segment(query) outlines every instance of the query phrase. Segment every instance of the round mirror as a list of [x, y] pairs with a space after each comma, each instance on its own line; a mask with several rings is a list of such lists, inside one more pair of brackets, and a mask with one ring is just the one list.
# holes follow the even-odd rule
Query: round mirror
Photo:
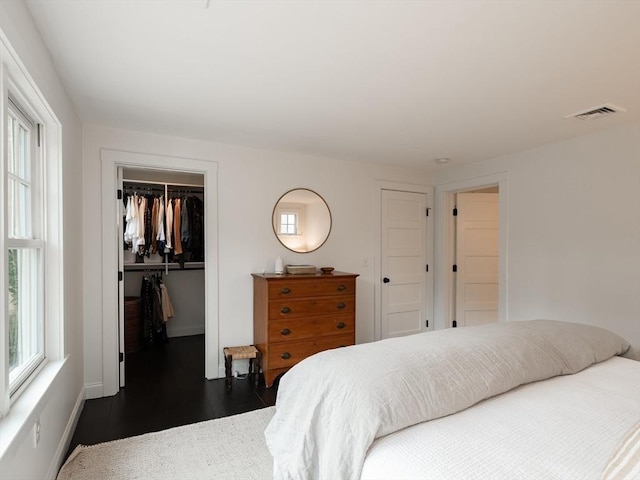
[[290, 250], [299, 253], [306, 253], [314, 251], [324, 244], [328, 237], [331, 229], [331, 214], [328, 206], [322, 197], [315, 192], [305, 188], [299, 188], [288, 191], [280, 197], [273, 210], [272, 223], [275, 234], [281, 244]]

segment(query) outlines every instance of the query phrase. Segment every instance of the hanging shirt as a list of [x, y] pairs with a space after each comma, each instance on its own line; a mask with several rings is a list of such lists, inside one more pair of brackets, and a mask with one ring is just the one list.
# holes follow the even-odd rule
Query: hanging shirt
[[189, 231], [190, 227], [189, 220], [189, 209], [188, 207], [189, 203], [188, 198], [181, 202], [181, 241], [183, 245], [183, 250], [186, 249], [190, 236]]
[[180, 228], [181, 222], [181, 198], [175, 199], [174, 216], [174, 229], [173, 227], [174, 235], [174, 253], [177, 255], [183, 252], [181, 240], [181, 232]]
[[139, 197], [138, 212], [136, 224], [137, 224], [136, 236], [133, 240], [133, 249], [134, 253], [141, 254], [143, 253], [143, 249], [140, 247], [145, 245], [145, 241], [144, 237], [145, 231], [145, 223], [144, 219], [145, 217], [146, 201], [146, 197]]
[[164, 255], [165, 245], [166, 240], [164, 223], [165, 217], [165, 208], [164, 197], [160, 196], [158, 200], [157, 230], [156, 239], [158, 241], [158, 245], [157, 250], [159, 255]]
[[166, 206], [166, 240], [165, 253], [169, 253], [172, 248], [173, 248], [172, 241], [173, 217], [173, 210], [172, 201], [173, 200], [169, 199]]
[[157, 232], [158, 226], [157, 222], [158, 210], [158, 205], [159, 201], [157, 196], [153, 199], [153, 203], [151, 217], [151, 246], [150, 253], [154, 255], [157, 251]]
[[144, 229], [145, 227], [144, 237], [145, 245], [143, 249], [144, 251], [140, 253], [148, 257], [150, 253], [152, 246], [152, 238], [153, 240], [152, 231], [153, 224], [152, 217], [153, 203], [154, 197], [151, 195], [146, 195], [145, 199], [144, 222]]
[[136, 194], [128, 197], [126, 213], [125, 219], [126, 223], [124, 234], [124, 241], [129, 244], [132, 244], [133, 249], [133, 240], [136, 236], [137, 230], [137, 223], [138, 209], [137, 205], [138, 201], [138, 198]]
[[202, 200], [193, 195], [190, 207], [190, 217], [191, 237], [190, 241], [191, 253], [190, 261], [204, 261], [204, 205]]
[[168, 320], [174, 316], [174, 312], [172, 304], [169, 297], [168, 291], [163, 283], [159, 284], [161, 295], [161, 300], [163, 320], [165, 324]]

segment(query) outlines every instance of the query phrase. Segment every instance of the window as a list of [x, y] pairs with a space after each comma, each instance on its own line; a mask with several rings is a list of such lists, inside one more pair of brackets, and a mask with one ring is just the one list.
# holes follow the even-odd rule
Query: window
[[278, 202], [273, 216], [274, 230], [278, 236], [299, 236], [304, 233], [305, 209], [305, 205], [303, 204], [291, 202]]
[[5, 256], [7, 264], [6, 317], [8, 321], [9, 393], [13, 394], [45, 359], [44, 291], [43, 279], [45, 246], [43, 234], [44, 207], [43, 203], [42, 158], [38, 142], [40, 126], [24, 113], [26, 108], [10, 98], [7, 104], [6, 156], [5, 171], [7, 184]]
[[[62, 220], [63, 203], [62, 152], [62, 127], [53, 110], [13, 49], [0, 34], [0, 159], [0, 417], [12, 416], [12, 422], [0, 422], [0, 431], [3, 436], [7, 434], [7, 425], [22, 428], [57, 374], [65, 365], [64, 336], [64, 258]], [[14, 411], [12, 405], [20, 405]], [[21, 395], [28, 390], [31, 394]]]
[[298, 224], [298, 218], [297, 214], [293, 213], [280, 213], [280, 227], [279, 234], [293, 235], [297, 234], [298, 230], [297, 226]]

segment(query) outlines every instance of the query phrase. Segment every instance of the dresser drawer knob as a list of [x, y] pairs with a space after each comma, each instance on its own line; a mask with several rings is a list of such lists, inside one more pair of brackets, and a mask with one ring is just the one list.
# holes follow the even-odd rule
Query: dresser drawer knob
[[285, 360], [290, 359], [292, 355], [289, 352], [285, 352], [281, 354], [281, 358]]
[[341, 284], [337, 286], [337, 290], [340, 292], [344, 292], [342, 291], [346, 290], [346, 286]]
[[291, 311], [291, 309], [290, 308], [285, 306], [281, 309], [281, 313], [286, 314], [290, 313]]
[[336, 326], [338, 329], [342, 329], [346, 327], [346, 324], [344, 322], [340, 322], [336, 324]]
[[290, 334], [291, 333], [290, 329], [286, 328], [285, 328], [280, 331], [281, 335], [285, 336]]
[[285, 287], [281, 289], [281, 294], [286, 295], [287, 295], [291, 293], [291, 289]]
[[337, 308], [339, 309], [343, 309], [346, 308], [346, 304], [344, 303], [339, 303], [338, 305], [337, 303]]

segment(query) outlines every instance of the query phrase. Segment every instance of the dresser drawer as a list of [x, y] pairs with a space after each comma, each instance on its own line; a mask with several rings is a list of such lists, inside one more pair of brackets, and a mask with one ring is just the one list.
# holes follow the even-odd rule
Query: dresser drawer
[[339, 315], [323, 317], [318, 318], [315, 323], [316, 333], [318, 336], [327, 335], [334, 335], [338, 334], [343, 335], [350, 334], [353, 338], [355, 334], [355, 316], [351, 314], [346, 315]]
[[338, 336], [331, 336], [303, 341], [280, 343], [275, 343], [270, 346], [268, 356], [268, 363], [271, 368], [276, 368], [291, 367], [305, 358], [319, 352], [330, 349], [351, 345], [353, 345], [353, 335], [340, 335]]
[[338, 295], [342, 294], [349, 295], [355, 295], [355, 278], [333, 278], [327, 276], [325, 277], [316, 277], [309, 279], [289, 279], [286, 281], [268, 283], [268, 296], [270, 300], [274, 300], [288, 298], [301, 298], [314, 296], [319, 296]]
[[340, 295], [338, 296], [297, 299], [275, 300], [269, 303], [268, 309], [269, 319], [272, 320], [284, 318], [300, 317], [327, 314], [339, 314], [348, 313], [353, 314], [355, 311], [355, 296], [349, 295]]
[[338, 315], [314, 317], [292, 318], [273, 320], [268, 324], [268, 342], [287, 342], [310, 338], [316, 338], [326, 335], [355, 334], [355, 319], [353, 315], [349, 314]]
[[312, 318], [289, 318], [269, 321], [268, 329], [268, 342], [287, 342], [300, 340], [309, 338], [313, 338], [317, 336], [317, 327], [316, 320]]

